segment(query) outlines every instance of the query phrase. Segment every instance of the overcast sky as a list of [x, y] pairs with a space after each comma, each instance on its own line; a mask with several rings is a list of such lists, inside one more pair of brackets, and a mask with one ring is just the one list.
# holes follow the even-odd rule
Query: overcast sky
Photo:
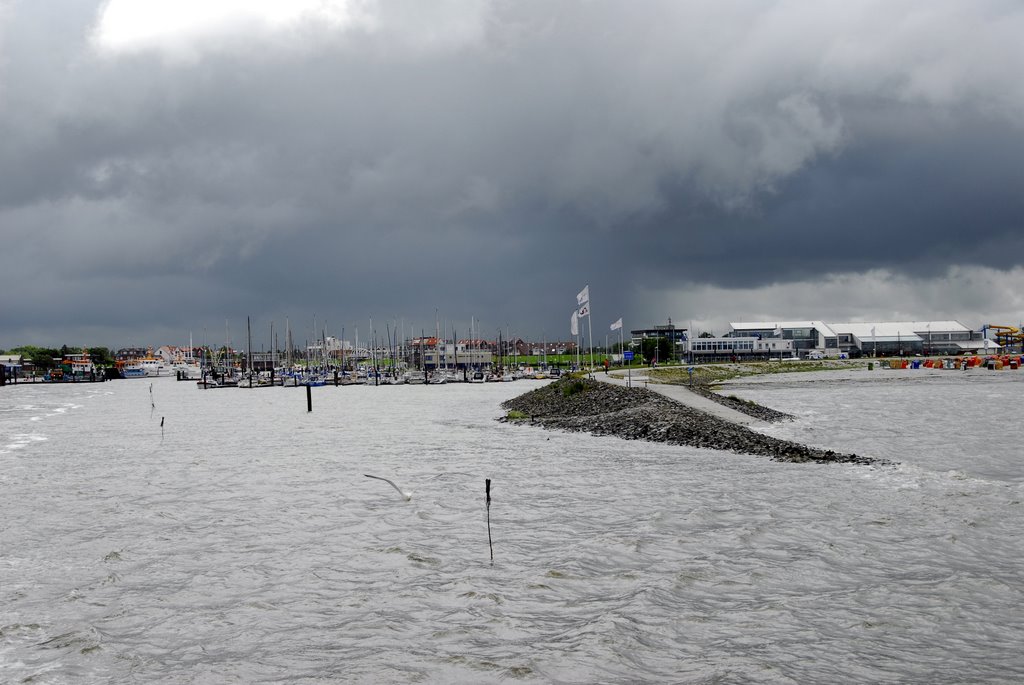
[[627, 330], [668, 321], [722, 334], [730, 321], [958, 319], [970, 327], [1024, 320], [1024, 5], [1018, 0], [795, 2], [360, 0], [0, 0], [0, 345], [151, 345], [211, 342], [242, 342], [248, 315], [261, 342], [289, 320], [298, 341], [319, 332], [366, 339], [372, 317], [379, 336], [388, 324], [433, 331], [436, 318], [467, 338], [470, 318], [482, 321], [481, 333], [567, 339], [576, 293], [589, 283], [596, 342], [621, 315]]

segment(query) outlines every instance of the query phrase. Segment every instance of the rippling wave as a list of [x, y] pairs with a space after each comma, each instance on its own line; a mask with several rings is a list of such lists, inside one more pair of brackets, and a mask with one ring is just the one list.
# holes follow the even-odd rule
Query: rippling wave
[[[762, 458], [542, 430], [496, 422], [501, 400], [529, 389], [526, 384], [316, 388], [310, 414], [301, 389], [197, 391], [192, 383], [131, 384], [5, 389], [0, 395], [0, 526], [0, 681], [56, 683], [613, 682], [1016, 682], [1024, 678], [1022, 596], [1022, 468], [1013, 444], [1021, 418], [1018, 383], [938, 380], [921, 383], [748, 383], [735, 391], [799, 417], [765, 431], [827, 447], [895, 459], [899, 467], [776, 464]], [[483, 479], [492, 478], [493, 565], [489, 557]], [[362, 474], [389, 478], [412, 496], [408, 501], [387, 485]]]

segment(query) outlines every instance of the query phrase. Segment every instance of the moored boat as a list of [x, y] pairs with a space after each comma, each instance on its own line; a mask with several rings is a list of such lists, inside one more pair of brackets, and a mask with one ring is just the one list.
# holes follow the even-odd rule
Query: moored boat
[[115, 362], [115, 366], [121, 378], [127, 379], [134, 378], [144, 378], [148, 376], [145, 369], [140, 361], [136, 359], [130, 359], [126, 360], [119, 360]]

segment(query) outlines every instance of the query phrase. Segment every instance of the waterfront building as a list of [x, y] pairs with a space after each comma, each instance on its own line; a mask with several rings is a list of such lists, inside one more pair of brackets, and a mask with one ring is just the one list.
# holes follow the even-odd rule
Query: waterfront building
[[644, 339], [660, 339], [664, 338], [668, 340], [673, 350], [681, 350], [685, 347], [684, 343], [688, 340], [688, 329], [684, 327], [676, 327], [669, 318], [667, 325], [655, 325], [654, 327], [645, 329], [632, 329], [630, 332], [630, 346], [641, 347]]
[[[22, 355], [0, 355], [0, 373], [3, 373], [5, 378], [10, 379], [14, 379], [26, 375], [26, 368], [25, 370], [26, 361]], [[30, 360], [27, 364], [31, 365]]]
[[[309, 359], [338, 361], [344, 358], [348, 358], [352, 357], [355, 351], [351, 341], [338, 339], [331, 335], [307, 345], [306, 354]], [[382, 355], [387, 346], [381, 346], [377, 351], [377, 355]]]
[[788, 340], [793, 342], [793, 352], [800, 357], [823, 358], [827, 357], [945, 355], [984, 353], [989, 346], [981, 332], [974, 331], [957, 321], [862, 322], [852, 323], [828, 323], [821, 321], [766, 321], [732, 323], [730, 333], [725, 337]]
[[0, 355], [0, 364], [6, 368], [11, 369], [18, 369], [20, 370], [23, 364], [23, 355]]
[[773, 322], [739, 322], [730, 324], [730, 331], [725, 337], [753, 337], [762, 339], [792, 340], [792, 350], [801, 357], [815, 356], [838, 357], [840, 353], [838, 335], [829, 325], [821, 321], [775, 321]]
[[982, 332], [972, 330], [958, 321], [912, 321], [900, 322], [831, 323], [839, 335], [840, 347], [854, 356], [865, 355], [903, 356], [908, 355], [951, 355], [983, 353], [987, 348]]
[[410, 368], [433, 370], [440, 368], [457, 369], [489, 367], [493, 361], [493, 354], [491, 350], [485, 347], [479, 348], [464, 344], [463, 342], [455, 343], [434, 338], [426, 338], [410, 341], [406, 361]]
[[690, 362], [696, 363], [718, 361], [792, 358], [794, 354], [794, 341], [775, 337], [767, 338], [736, 336], [738, 337], [718, 337], [696, 338], [683, 342], [683, 348]]

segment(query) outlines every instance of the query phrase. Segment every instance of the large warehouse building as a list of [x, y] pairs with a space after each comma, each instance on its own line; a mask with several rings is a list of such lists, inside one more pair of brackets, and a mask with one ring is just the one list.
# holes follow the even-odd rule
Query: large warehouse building
[[967, 354], [991, 351], [994, 344], [979, 332], [973, 330], [956, 321], [868, 322], [856, 323], [826, 323], [822, 321], [771, 321], [767, 322], [732, 322], [726, 338], [791, 341], [793, 352], [801, 357], [941, 355]]

